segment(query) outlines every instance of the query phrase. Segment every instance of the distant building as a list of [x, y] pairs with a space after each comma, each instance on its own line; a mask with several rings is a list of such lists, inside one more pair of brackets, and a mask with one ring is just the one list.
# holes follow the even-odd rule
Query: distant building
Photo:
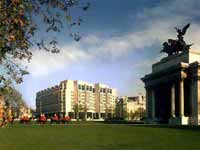
[[76, 118], [76, 111], [78, 111], [79, 115], [78, 114], [79, 118], [87, 118], [85, 119], [94, 118], [102, 118], [111, 117], [114, 113], [116, 104], [117, 94], [116, 90], [106, 85], [98, 83], [94, 84], [88, 83], [88, 82], [73, 80], [64, 80], [66, 81], [61, 81], [59, 85], [37, 92], [36, 99], [36, 110], [37, 114], [39, 114], [43, 113], [50, 116], [56, 113], [60, 115], [65, 115], [69, 116], [73, 118]]
[[[117, 103], [116, 109], [116, 113], [117, 117], [124, 118], [128, 120], [137, 120], [141, 119], [139, 115], [139, 117], [135, 115], [136, 113], [141, 113], [138, 111], [145, 111], [146, 104], [146, 100], [145, 96], [141, 95], [137, 95], [139, 96], [129, 97], [125, 96], [123, 97], [119, 97]], [[134, 114], [135, 116], [134, 118]]]

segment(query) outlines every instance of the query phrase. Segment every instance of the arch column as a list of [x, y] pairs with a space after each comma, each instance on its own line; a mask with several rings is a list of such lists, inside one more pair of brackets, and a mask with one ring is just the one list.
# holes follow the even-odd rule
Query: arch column
[[155, 107], [156, 109], [155, 104], [155, 92], [153, 88], [151, 87], [146, 87], [146, 96], [147, 100], [146, 105], [146, 111], [147, 123], [153, 124], [156, 123], [156, 116], [155, 114], [156, 112]]
[[156, 109], [155, 104], [155, 92], [152, 88], [151, 90], [152, 102], [152, 119], [154, 120], [156, 118], [155, 113], [155, 107]]
[[[176, 108], [172, 105], [174, 104], [176, 103], [172, 103], [171, 106], [172, 110], [171, 111], [171, 116], [172, 116], [170, 120], [169, 121], [170, 124], [173, 125], [184, 125], [188, 124], [188, 117], [185, 117], [184, 114], [184, 79], [180, 79], [178, 84], [179, 86], [178, 85], [179, 91], [179, 97], [178, 101], [179, 107], [178, 117], [177, 115], [176, 117], [174, 112], [176, 111], [173, 111], [173, 108]], [[173, 102], [173, 99], [176, 99], [174, 98], [175, 96], [174, 97], [175, 89], [172, 85], [171, 94], [171, 102]]]
[[148, 87], [145, 87], [146, 91], [146, 100], [147, 98], [146, 105], [146, 118], [150, 118], [150, 91]]
[[179, 116], [182, 117], [184, 116], [184, 81], [182, 78], [179, 82]]
[[171, 87], [171, 117], [175, 117], [175, 83], [173, 83]]

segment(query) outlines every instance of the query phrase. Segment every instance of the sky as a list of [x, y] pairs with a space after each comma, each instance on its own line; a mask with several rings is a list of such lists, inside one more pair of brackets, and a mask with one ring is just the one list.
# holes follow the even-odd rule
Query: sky
[[[24, 77], [24, 82], [16, 87], [22, 94], [27, 104], [33, 108], [35, 108], [35, 104], [36, 92], [41, 90], [58, 84], [63, 80], [69, 79], [74, 80], [81, 80], [96, 83], [98, 82], [106, 84], [117, 89], [119, 96], [133, 96], [141, 93], [145, 94], [144, 85], [141, 80], [144, 75], [150, 73], [152, 64], [158, 61], [167, 55], [159, 53], [162, 48], [162, 43], [166, 41], [170, 38], [176, 39], [176, 33], [174, 27], [182, 27], [190, 22], [191, 26], [188, 31], [185, 37], [186, 42], [193, 43], [192, 49], [200, 49], [200, 12], [200, 0], [87, 0], [91, 2], [91, 7], [87, 12], [79, 14], [81, 12], [75, 12], [75, 15], [81, 15], [84, 21], [78, 31], [82, 34], [82, 38], [78, 43], [69, 37], [69, 33], [68, 31], [52, 35], [57, 38], [61, 52], [57, 54], [51, 54], [44, 51], [34, 51], [32, 61], [27, 64], [30, 74]], [[47, 38], [40, 34], [38, 36], [42, 38]]]

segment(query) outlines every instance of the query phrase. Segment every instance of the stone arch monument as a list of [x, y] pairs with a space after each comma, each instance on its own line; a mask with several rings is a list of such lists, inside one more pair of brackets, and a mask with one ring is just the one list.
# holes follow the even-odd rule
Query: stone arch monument
[[168, 39], [168, 42], [163, 43], [163, 48], [162, 52], [168, 53], [168, 56], [162, 59], [158, 62], [152, 65], [152, 73], [145, 75], [142, 79], [145, 85], [147, 102], [146, 103], [146, 123], [152, 124], [153, 123], [162, 123], [176, 125], [196, 125], [200, 124], [200, 51], [190, 49], [192, 44], [186, 44], [183, 37], [191, 24], [187, 24], [182, 30], [177, 28], [176, 29], [178, 34], [176, 40]]

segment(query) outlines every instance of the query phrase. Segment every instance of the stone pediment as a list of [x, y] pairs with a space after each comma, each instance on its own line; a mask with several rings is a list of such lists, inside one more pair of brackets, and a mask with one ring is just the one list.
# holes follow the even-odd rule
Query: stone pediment
[[161, 71], [169, 68], [178, 64], [182, 62], [185, 63], [190, 64], [194, 62], [200, 62], [200, 51], [194, 50], [191, 50], [184, 52], [173, 55], [163, 58], [158, 62], [154, 64], [153, 63], [152, 70], [153, 73]]

